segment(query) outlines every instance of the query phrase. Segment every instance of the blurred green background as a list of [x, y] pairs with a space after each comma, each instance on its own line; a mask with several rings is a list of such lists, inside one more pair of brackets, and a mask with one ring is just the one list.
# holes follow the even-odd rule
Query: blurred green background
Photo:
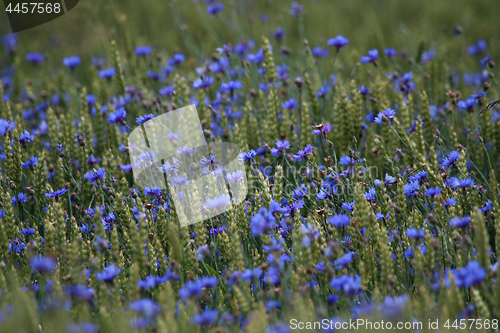
[[[430, 41], [429, 46], [439, 48], [440, 43], [449, 43], [452, 27], [458, 23], [465, 33], [460, 38], [464, 48], [480, 37], [487, 41], [491, 52], [496, 47], [494, 37], [500, 35], [498, 20], [500, 1], [484, 0], [418, 0], [412, 1], [390, 0], [299, 0], [305, 9], [300, 21], [289, 14], [291, 0], [223, 0], [226, 9], [216, 17], [205, 14], [206, 5], [203, 0], [149, 0], [145, 1], [119, 0], [81, 0], [77, 7], [65, 15], [51, 22], [19, 33], [19, 49], [21, 53], [34, 51], [52, 53], [55, 60], [74, 53], [83, 56], [105, 54], [109, 47], [109, 41], [116, 38], [120, 44], [120, 26], [116, 17], [123, 13], [127, 16], [126, 25], [134, 45], [148, 44], [167, 54], [177, 48], [191, 55], [213, 53], [216, 47], [226, 42], [234, 43], [242, 39], [251, 37], [258, 42], [263, 34], [268, 36], [281, 25], [287, 33], [282, 43], [294, 49], [306, 36], [311, 45], [325, 45], [325, 40], [341, 33], [351, 39], [351, 46], [363, 45], [362, 53], [372, 47], [406, 47], [412, 53], [420, 41]], [[11, 31], [5, 11], [1, 10], [0, 31], [3, 35]], [[258, 15], [269, 14], [269, 22], [261, 22]]]

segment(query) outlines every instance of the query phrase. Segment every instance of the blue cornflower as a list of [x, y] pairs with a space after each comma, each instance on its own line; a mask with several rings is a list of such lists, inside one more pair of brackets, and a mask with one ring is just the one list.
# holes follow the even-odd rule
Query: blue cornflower
[[171, 86], [165, 86], [167, 87], [160, 88], [158, 91], [160, 95], [167, 96], [171, 96], [175, 91], [175, 87]]
[[482, 282], [486, 277], [486, 269], [481, 266], [478, 262], [474, 260], [469, 262], [466, 267], [461, 268], [453, 271], [452, 272], [455, 278], [455, 282], [458, 287], [463, 288], [468, 288], [472, 286], [476, 285]]
[[344, 255], [340, 258], [336, 259], [333, 263], [336, 270], [340, 270], [344, 268], [353, 261], [353, 256], [357, 253], [355, 252], [348, 252], [348, 253]]
[[205, 89], [211, 86], [214, 82], [214, 81], [213, 77], [207, 76], [206, 75], [203, 79], [201, 78], [197, 78], [193, 83], [193, 88], [197, 89], [201, 89], [203, 88]]
[[422, 170], [422, 171], [419, 172], [409, 177], [409, 181], [412, 182], [417, 182], [421, 183], [426, 180], [427, 175], [427, 171]]
[[102, 272], [97, 272], [96, 276], [99, 281], [103, 281], [107, 283], [112, 283], [115, 277], [119, 275], [122, 269], [118, 267], [113, 263], [104, 268]]
[[453, 197], [443, 203], [444, 206], [447, 207], [451, 205], [452, 206], [454, 206], [457, 202], [456, 198]]
[[30, 53], [26, 54], [26, 60], [34, 64], [38, 64], [44, 61], [45, 59], [45, 58], [44, 54], [40, 53], [32, 52], [34, 53]]
[[185, 55], [180, 53], [174, 53], [173, 58], [174, 59], [169, 59], [167, 60], [167, 64], [170, 66], [175, 66], [180, 64], [184, 62], [185, 60]]
[[324, 49], [318, 46], [314, 47], [313, 47], [311, 51], [312, 55], [317, 58], [324, 58], [329, 56], [330, 52], [328, 49]]
[[445, 158], [444, 158], [441, 165], [446, 168], [448, 168], [453, 165], [456, 165], [456, 163], [458, 160], [460, 156], [460, 152], [458, 151], [453, 151]]
[[111, 212], [106, 216], [102, 217], [101, 222], [103, 225], [104, 230], [107, 232], [112, 232], [113, 228], [113, 224], [116, 220], [116, 218], [113, 212]]
[[120, 123], [124, 123], [126, 118], [127, 113], [123, 107], [120, 107], [115, 111], [108, 115], [108, 123], [113, 124]]
[[231, 94], [235, 90], [241, 89], [243, 86], [241, 82], [239, 81], [230, 81], [227, 83], [221, 83], [220, 92], [223, 93], [231, 92]]
[[349, 44], [349, 39], [341, 35], [339, 35], [335, 37], [330, 39], [327, 41], [327, 45], [331, 46], [335, 46], [336, 50], [339, 51], [340, 49], [348, 44]]
[[350, 224], [350, 218], [348, 215], [344, 214], [335, 214], [335, 215], [328, 218], [327, 220], [332, 226], [339, 227], [346, 226]]
[[143, 314], [146, 318], [151, 318], [161, 313], [161, 309], [159, 305], [158, 305], [153, 301], [149, 299], [143, 299], [135, 301], [134, 301], [130, 303], [130, 309], [139, 313]]
[[292, 98], [288, 100], [281, 104], [282, 108], [285, 109], [290, 110], [296, 108], [298, 105], [297, 101], [294, 99]]
[[108, 79], [108, 80], [115, 76], [115, 69], [114, 67], [110, 67], [110, 68], [103, 69], [99, 71], [98, 76], [101, 79]]
[[390, 175], [386, 173], [384, 182], [385, 186], [387, 186], [391, 185], [396, 182], [396, 178], [391, 176]]
[[153, 49], [151, 46], [137, 46], [134, 51], [137, 56], [147, 56], [151, 54]]
[[368, 192], [365, 192], [364, 195], [366, 199], [366, 200], [370, 202], [375, 200], [375, 195], [376, 193], [375, 188], [371, 187], [372, 188], [369, 188]]
[[421, 63], [426, 63], [434, 59], [436, 52], [434, 48], [432, 48], [427, 51], [424, 51], [421, 56]]
[[281, 41], [285, 34], [284, 28], [280, 26], [280, 27], [276, 28], [278, 29], [273, 33], [273, 36], [276, 40]]
[[261, 207], [257, 213], [250, 218], [250, 231], [254, 237], [259, 236], [264, 233], [273, 229], [276, 224], [276, 220], [272, 213], [264, 207]]
[[318, 239], [320, 235], [317, 227], [314, 227], [309, 223], [305, 224], [301, 224], [300, 231], [305, 234], [305, 236], [302, 241], [302, 244], [307, 248], [309, 248], [313, 239]]
[[104, 180], [106, 177], [106, 170], [103, 168], [99, 168], [98, 170], [94, 169], [89, 171], [84, 175], [86, 179], [90, 182], [95, 185], [97, 181], [104, 181]]
[[193, 318], [191, 320], [191, 324], [195, 324], [203, 326], [206, 326], [210, 325], [214, 323], [218, 315], [218, 311], [216, 310], [208, 309], [204, 311], [205, 312], [195, 314]]
[[419, 182], [417, 181], [413, 181], [413, 182], [406, 184], [404, 184], [404, 195], [411, 197], [415, 196], [418, 192], [419, 188]]
[[339, 291], [343, 290], [346, 296], [350, 297], [354, 296], [360, 292], [361, 284], [361, 277], [359, 276], [342, 275], [342, 276], [337, 278], [333, 278], [330, 283], [330, 286], [336, 290]]
[[365, 64], [372, 62], [376, 67], [377, 65], [376, 61], [378, 60], [378, 55], [379, 53], [377, 49], [373, 49], [368, 51], [368, 56], [362, 56], [360, 57], [360, 61]]
[[389, 108], [388, 108], [383, 111], [378, 113], [379, 114], [375, 117], [374, 122], [378, 124], [382, 124], [385, 118], [386, 119], [390, 119], [394, 118], [395, 114], [395, 111]]
[[478, 210], [478, 211], [483, 213], [489, 211], [491, 211], [492, 207], [492, 202], [493, 201], [489, 200], [485, 203], [485, 206], [479, 209]]
[[418, 240], [423, 239], [425, 236], [425, 231], [422, 227], [419, 231], [415, 228], [410, 228], [406, 230], [406, 234], [408, 238], [410, 238]]
[[312, 146], [309, 144], [303, 149], [298, 151], [297, 154], [297, 155], [292, 154], [292, 156], [296, 162], [301, 162], [304, 158], [307, 159], [309, 154], [311, 154], [313, 150]]
[[409, 299], [408, 295], [403, 295], [399, 296], [390, 297], [392, 296], [386, 296], [381, 304], [382, 315], [387, 318], [396, 318], [400, 317], [404, 315], [404, 307], [406, 303], [408, 303]]
[[346, 211], [352, 212], [353, 210], [355, 201], [351, 201], [353, 202], [343, 202], [342, 205], [342, 209], [344, 209]]
[[278, 156], [283, 152], [290, 147], [290, 143], [286, 140], [279, 140], [277, 141], [276, 142], [276, 148], [272, 148], [271, 151], [271, 155], [276, 157], [277, 156]]
[[364, 84], [359, 88], [358, 89], [359, 93], [363, 95], [364, 96], [368, 95], [370, 91], [370, 88], [366, 87]]
[[206, 12], [210, 15], [215, 15], [220, 12], [224, 9], [224, 4], [222, 3], [216, 3], [218, 4], [214, 4], [207, 6]]
[[27, 130], [23, 130], [25, 131], [19, 136], [19, 142], [24, 146], [28, 143], [34, 141], [35, 137], [32, 133], [31, 135]]
[[89, 158], [88, 163], [89, 165], [93, 165], [98, 163], [102, 161], [102, 159], [98, 158], [97, 158], [93, 155], [92, 154]]
[[72, 70], [81, 64], [81, 58], [78, 56], [72, 55], [74, 56], [67, 57], [63, 59], [63, 65], [71, 69]]
[[156, 116], [153, 114], [146, 114], [141, 116], [136, 120], [137, 124], [141, 125], [146, 122], [154, 118]]
[[452, 182], [450, 185], [451, 187], [455, 189], [456, 188], [460, 188], [464, 189], [468, 187], [471, 187], [475, 185], [475, 181], [470, 177], [465, 178], [460, 179], [454, 178], [453, 184]]
[[34, 156], [32, 156], [28, 161], [24, 162], [22, 162], [22, 167], [25, 168], [32, 168], [32, 167], [37, 165], [38, 163], [38, 157]]
[[30, 261], [30, 264], [31, 268], [41, 273], [48, 272], [52, 272], [55, 270], [56, 266], [56, 262], [53, 258], [49, 257], [35, 256], [37, 257], [33, 257]]
[[49, 193], [44, 193], [44, 196], [49, 198], [58, 197], [64, 195], [67, 191], [66, 187], [63, 186], [61, 189], [55, 191], [47, 192]]
[[488, 54], [485, 58], [481, 59], [480, 60], [480, 66], [481, 68], [485, 68], [488, 64], [491, 68], [492, 67], [492, 63], [490, 54]]
[[26, 245], [17, 237], [16, 236], [13, 240], [13, 242], [8, 244], [8, 249], [9, 253], [15, 253], [19, 254], [20, 253], [26, 249]]
[[22, 192], [19, 192], [17, 195], [17, 197], [15, 196], [12, 197], [12, 205], [16, 207], [19, 202], [21, 204], [28, 201], [28, 199], [26, 195]]
[[20, 230], [20, 233], [24, 235], [30, 235], [35, 233], [35, 229], [31, 227], [28, 228]]
[[146, 280], [142, 280], [139, 276], [138, 287], [141, 289], [148, 290], [156, 286], [157, 279], [154, 275], [153, 277], [151, 274], [144, 279]]
[[425, 191], [425, 195], [429, 197], [434, 197], [440, 194], [441, 193], [441, 189], [438, 187], [434, 188], [429, 188]]
[[94, 295], [95, 289], [87, 287], [86, 285], [80, 284], [73, 284], [67, 287], [66, 287], [64, 291], [66, 295], [67, 295], [73, 298], [83, 301], [90, 301], [93, 299]]
[[468, 54], [471, 55], [477, 55], [482, 53], [486, 50], [487, 46], [487, 44], [484, 40], [480, 39], [478, 40], [477, 40], [476, 44], [470, 45], [467, 50]]
[[319, 135], [329, 133], [331, 129], [331, 125], [329, 124], [320, 124], [322, 125], [317, 125], [313, 131], [314, 134]]
[[339, 161], [339, 165], [346, 166], [352, 166], [356, 164], [357, 162], [354, 158], [347, 156], [349, 155], [344, 154], [340, 159]]
[[457, 104], [457, 105], [459, 108], [471, 111], [473, 108], [478, 102], [476, 98], [470, 98], [470, 97], [465, 100], [458, 101]]
[[388, 48], [384, 49], [384, 54], [390, 58], [394, 57], [396, 54], [396, 50], [393, 48]]
[[295, 17], [299, 15], [303, 10], [303, 6], [297, 2], [295, 1], [291, 3], [290, 15], [293, 17]]
[[470, 216], [464, 216], [463, 218], [455, 217], [450, 220], [449, 225], [452, 226], [459, 228], [465, 228], [469, 226], [470, 220]]

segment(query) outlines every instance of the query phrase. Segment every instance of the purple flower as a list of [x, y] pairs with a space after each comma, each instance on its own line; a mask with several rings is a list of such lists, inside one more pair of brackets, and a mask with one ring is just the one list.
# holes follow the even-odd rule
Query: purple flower
[[383, 111], [378, 113], [379, 114], [375, 117], [374, 122], [379, 125], [383, 123], [384, 119], [390, 119], [394, 118], [395, 114], [395, 111], [389, 108], [388, 108]]
[[108, 79], [108, 80], [115, 76], [115, 69], [114, 67], [110, 67], [110, 68], [103, 69], [99, 71], [98, 76], [101, 79]]
[[202, 80], [202, 78], [197, 78], [193, 83], [193, 88], [197, 89], [201, 89], [203, 88], [205, 89], [209, 87], [214, 83], [214, 79], [213, 78], [209, 76], [205, 76]]
[[28, 199], [24, 193], [23, 192], [19, 192], [16, 198], [15, 194], [12, 198], [12, 204], [13, 206], [17, 206], [18, 203], [21, 204], [28, 201]]
[[276, 157], [277, 156], [278, 156], [283, 152], [290, 147], [290, 143], [286, 140], [279, 140], [277, 141], [276, 142], [276, 148], [272, 148], [271, 151], [271, 155]]
[[347, 297], [351, 297], [356, 295], [360, 292], [361, 284], [361, 277], [359, 276], [342, 275], [342, 276], [337, 278], [333, 278], [330, 283], [330, 286], [336, 290], [339, 291], [343, 290]]
[[185, 55], [180, 53], [174, 53], [173, 58], [174, 59], [169, 59], [167, 60], [167, 64], [170, 66], [175, 66], [180, 64], [184, 62], [185, 60]]
[[158, 305], [153, 301], [149, 299], [143, 299], [135, 301], [134, 301], [130, 303], [130, 309], [139, 313], [143, 314], [146, 318], [151, 318], [161, 313], [161, 309], [159, 305]]
[[156, 116], [153, 114], [146, 114], [141, 116], [136, 120], [137, 124], [141, 125], [146, 122], [154, 118]]
[[297, 101], [294, 99], [292, 98], [288, 100], [281, 104], [282, 108], [285, 109], [290, 110], [296, 108], [298, 105]]
[[345, 166], [353, 166], [358, 162], [353, 158], [348, 156], [348, 155], [345, 154], [340, 158], [339, 163], [340, 165]]
[[337, 227], [348, 226], [350, 223], [350, 218], [348, 215], [344, 214], [335, 214], [335, 215], [328, 218], [327, 221], [333, 226]]
[[312, 55], [317, 58], [325, 58], [329, 56], [330, 52], [328, 49], [322, 49], [321, 47], [317, 46], [313, 48], [312, 47], [311, 53], [312, 51]]
[[458, 160], [460, 156], [460, 152], [458, 151], [453, 151], [445, 158], [444, 158], [441, 165], [446, 168], [448, 168], [453, 165], [456, 165], [456, 163]]
[[453, 197], [443, 203], [444, 206], [447, 207], [451, 205], [454, 206], [457, 202], [456, 198]]
[[222, 3], [216, 3], [218, 4], [209, 5], [206, 10], [207, 14], [211, 15], [215, 15], [220, 12], [224, 9], [224, 4]]
[[273, 229], [276, 224], [276, 220], [272, 213], [265, 208], [266, 207], [261, 207], [255, 216], [250, 217], [250, 230], [253, 236], [255, 237], [259, 236], [264, 233]]
[[36, 256], [31, 259], [30, 264], [31, 268], [41, 273], [49, 272], [53, 272], [55, 270], [56, 266], [56, 262], [53, 258], [49, 257]]
[[6, 132], [13, 130], [16, 126], [14, 122], [10, 120], [0, 119], [0, 136], [2, 136], [6, 134]]
[[73, 56], [68, 57], [63, 59], [63, 65], [71, 69], [72, 70], [81, 64], [81, 58], [78, 56], [73, 55]]
[[434, 188], [429, 188], [425, 191], [425, 195], [429, 197], [434, 197], [440, 194], [441, 193], [441, 189], [438, 187]]
[[413, 181], [413, 182], [406, 184], [404, 184], [404, 195], [411, 197], [415, 196], [418, 192], [419, 188], [419, 182], [417, 181]]
[[313, 130], [314, 134], [319, 135], [329, 133], [331, 129], [331, 125], [327, 124], [322, 125], [324, 126], [317, 126], [315, 127], [320, 127]]
[[485, 68], [488, 64], [491, 68], [493, 63], [492, 63], [490, 54], [488, 54], [485, 58], [481, 59], [480, 60], [480, 67], [483, 68]]
[[217, 310], [206, 309], [204, 312], [195, 314], [193, 318], [191, 320], [191, 324], [201, 325], [202, 326], [206, 326], [210, 325], [214, 323], [218, 315], [218, 314]]
[[486, 50], [487, 46], [487, 44], [484, 40], [480, 39], [475, 43], [477, 44], [470, 45], [467, 50], [468, 54], [471, 55], [477, 55], [482, 53]]
[[106, 177], [106, 172], [104, 168], [99, 168], [98, 170], [94, 169], [89, 171], [84, 175], [86, 179], [90, 182], [95, 185], [97, 181], [103, 181]]
[[396, 50], [393, 48], [388, 48], [384, 49], [384, 54], [390, 58], [394, 57], [396, 54]]
[[93, 299], [94, 295], [95, 289], [87, 287], [86, 285], [80, 284], [73, 284], [64, 289], [65, 293], [65, 294], [76, 299], [83, 301], [90, 301]]
[[465, 216], [462, 218], [455, 217], [450, 220], [449, 225], [452, 226], [459, 228], [465, 228], [469, 226], [470, 220], [470, 216]]
[[115, 277], [119, 275], [121, 271], [122, 270], [113, 263], [104, 268], [102, 272], [97, 272], [97, 278], [99, 281], [103, 281], [107, 283], [112, 283]]
[[377, 65], [376, 62], [378, 59], [378, 55], [379, 53], [377, 49], [373, 49], [368, 51], [368, 56], [361, 56], [360, 61], [365, 64], [372, 62], [375, 66]]
[[296, 162], [300, 162], [304, 159], [302, 158], [307, 158], [309, 154], [311, 154], [313, 150], [312, 146], [309, 144], [303, 149], [298, 151], [296, 156], [292, 154], [292, 156]]
[[486, 270], [476, 261], [471, 261], [466, 265], [468, 266], [452, 271], [455, 278], [456, 285], [460, 288], [468, 288], [472, 286], [476, 285], [482, 282], [486, 277]]
[[353, 252], [349, 252], [340, 258], [336, 259], [333, 263], [336, 270], [340, 270], [344, 268], [353, 261], [353, 256], [357, 253]]
[[280, 27], [276, 28], [278, 29], [273, 33], [273, 36], [276, 40], [281, 41], [285, 34], [284, 28], [280, 26]]
[[66, 187], [63, 186], [61, 189], [55, 191], [47, 192], [49, 193], [44, 193], [45, 197], [51, 198], [58, 197], [64, 195], [67, 191]]
[[158, 92], [159, 92], [160, 95], [165, 96], [170, 96], [175, 92], [175, 88], [172, 86], [165, 86], [167, 87], [160, 88]]
[[113, 112], [108, 115], [108, 123], [113, 124], [120, 123], [124, 123], [127, 113], [123, 107], [119, 107], [116, 111]]
[[134, 51], [137, 56], [143, 56], [141, 57], [147, 56], [151, 54], [153, 49], [152, 48], [151, 46], [137, 46]]
[[422, 227], [419, 231], [415, 228], [410, 228], [406, 230], [406, 234], [408, 238], [417, 239], [415, 240], [423, 239], [425, 236], [425, 231]]
[[386, 173], [384, 182], [385, 186], [387, 186], [391, 185], [396, 182], [396, 178], [391, 176], [390, 175]]
[[32, 168], [32, 167], [37, 165], [38, 163], [38, 157], [34, 156], [32, 156], [28, 161], [24, 162], [22, 162], [22, 167], [25, 168]]
[[227, 83], [221, 83], [220, 91], [223, 93], [231, 92], [231, 94], [235, 90], [241, 89], [243, 86], [241, 82], [239, 81], [230, 81]]
[[32, 52], [34, 53], [30, 53], [26, 54], [26, 60], [34, 64], [38, 64], [44, 61], [45, 59], [45, 58], [44, 54], [40, 53]]
[[376, 193], [375, 188], [371, 187], [372, 188], [369, 188], [368, 192], [365, 192], [364, 195], [366, 199], [366, 200], [370, 202], [375, 200], [375, 195]]
[[154, 275], [153, 277], [151, 274], [144, 279], [146, 280], [142, 280], [139, 276], [138, 286], [139, 288], [144, 290], [148, 290], [156, 286], [157, 279]]
[[24, 146], [26, 146], [27, 143], [34, 141], [35, 137], [32, 133], [31, 135], [27, 130], [23, 130], [25, 131], [19, 136], [19, 142]]
[[339, 35], [335, 37], [330, 39], [327, 41], [327, 45], [331, 46], [335, 46], [336, 50], [338, 51], [349, 43], [349, 39], [341, 35]]
[[426, 63], [434, 59], [436, 53], [434, 48], [432, 48], [427, 51], [424, 51], [421, 56], [421, 63]]
[[301, 13], [303, 12], [303, 6], [297, 2], [295, 0], [291, 5], [290, 14], [292, 17], [296, 17], [297, 16]]

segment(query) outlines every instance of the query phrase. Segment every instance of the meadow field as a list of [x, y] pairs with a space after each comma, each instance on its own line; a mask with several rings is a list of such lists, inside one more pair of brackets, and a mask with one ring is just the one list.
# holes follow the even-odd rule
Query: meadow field
[[[500, 294], [498, 255], [500, 251], [500, 78], [496, 62], [500, 53], [499, 1], [296, 0], [195, 0], [105, 1], [87, 0], [58, 19], [13, 35], [5, 12], [0, 13], [0, 84], [0, 283], [0, 332], [53, 333], [190, 332], [246, 332], [250, 333], [399, 331], [404, 332], [499, 332]], [[229, 170], [224, 157], [182, 145], [182, 140], [196, 135], [182, 126], [157, 140], [178, 149], [170, 160], [137, 146], [133, 132], [195, 105], [199, 120], [199, 133], [209, 145], [237, 144], [242, 168]], [[139, 168], [169, 180], [169, 186], [150, 186], [137, 177]], [[186, 216], [195, 216], [203, 222], [186, 225]], [[207, 179], [193, 185], [199, 172]], [[195, 202], [185, 210], [176, 203]], [[183, 120], [197, 125], [196, 117]], [[216, 196], [216, 189], [230, 193]], [[208, 214], [214, 209], [225, 213]]]

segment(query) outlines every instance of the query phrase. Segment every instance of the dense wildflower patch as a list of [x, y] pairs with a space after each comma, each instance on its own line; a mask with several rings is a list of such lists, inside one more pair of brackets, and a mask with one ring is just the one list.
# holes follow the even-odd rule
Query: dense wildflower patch
[[[281, 45], [288, 32], [281, 26], [268, 36], [275, 39], [231, 41], [200, 60], [176, 50], [163, 59], [152, 46], [111, 43], [111, 58], [86, 60], [77, 55], [66, 56], [54, 72], [44, 67], [47, 56], [37, 52], [20, 53], [15, 36], [4, 36], [6, 52], [0, 104], [0, 292], [0, 328], [14, 332], [121, 332], [135, 330], [145, 332], [291, 332], [289, 322], [343, 322], [355, 319], [410, 321], [481, 319], [493, 324], [500, 314], [497, 254], [500, 250], [499, 196], [500, 118], [496, 105], [479, 112], [498, 97], [498, 76], [488, 43], [480, 38], [464, 50], [468, 66], [443, 61], [444, 48], [421, 48], [414, 54], [403, 50], [404, 45], [369, 50], [339, 34], [312, 48], [307, 43], [292, 56]], [[197, 108], [207, 143], [234, 142], [243, 150], [239, 157], [247, 168], [228, 173], [211, 152], [191, 166], [206, 176], [222, 176], [232, 185], [248, 178], [248, 197], [239, 201], [222, 196], [199, 203], [199, 210], [225, 207], [232, 200], [232, 210], [183, 228], [168, 188], [142, 187], [134, 180], [129, 133], [156, 117], [193, 103]], [[171, 176], [174, 187], [190, 182], [179, 171], [179, 160], [162, 161], [159, 172]], [[229, 9], [219, 1], [206, 1], [206, 15], [219, 16]], [[288, 9], [291, 18], [298, 21], [307, 7], [295, 1]], [[141, 154], [142, 161], [157, 161], [153, 150]], [[179, 147], [178, 155], [193, 155], [193, 147]], [[175, 141], [187, 133], [171, 133], [164, 140]], [[85, 73], [85, 80], [77, 83], [76, 72]]]

